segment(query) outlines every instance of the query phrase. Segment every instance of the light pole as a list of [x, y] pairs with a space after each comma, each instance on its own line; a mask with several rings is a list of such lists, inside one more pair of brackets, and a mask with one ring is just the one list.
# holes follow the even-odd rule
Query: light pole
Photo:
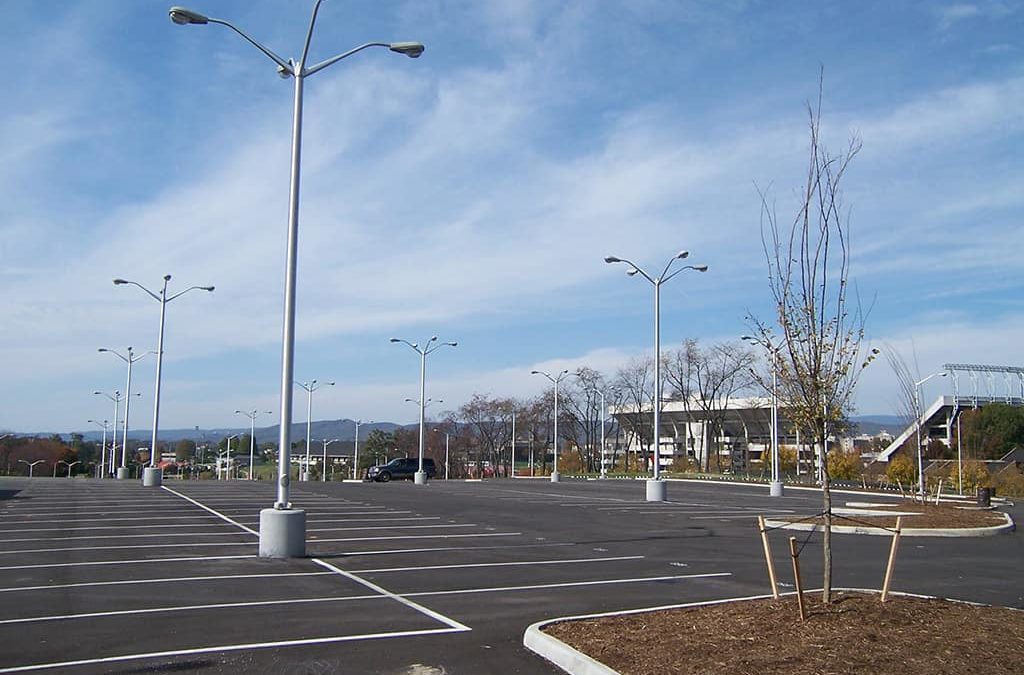
[[652, 277], [634, 263], [626, 259], [613, 256], [608, 256], [604, 259], [606, 263], [625, 263], [631, 267], [626, 273], [630, 276], [640, 275], [654, 286], [654, 364], [655, 370], [653, 406], [653, 437], [654, 455], [653, 478], [647, 482], [646, 495], [647, 501], [665, 501], [667, 493], [665, 482], [660, 479], [660, 438], [661, 376], [660, 345], [660, 292], [661, 286], [683, 271], [689, 269], [705, 273], [708, 269], [708, 265], [686, 265], [668, 273], [675, 261], [687, 258], [690, 252], [682, 250], [670, 259], [658, 277]]
[[106, 468], [106, 447], [107, 433], [109, 426], [108, 420], [103, 420], [102, 423], [98, 421], [90, 419], [88, 422], [98, 425], [103, 429], [103, 433], [101, 449], [101, 462], [97, 470], [97, 478], [102, 478]]
[[762, 346], [767, 352], [771, 360], [772, 378], [771, 401], [770, 441], [772, 450], [772, 465], [770, 489], [770, 497], [781, 497], [784, 493], [784, 486], [781, 479], [778, 430], [778, 397], [777, 393], [778, 349], [766, 341], [748, 335], [741, 336], [741, 340]]
[[311, 416], [312, 396], [313, 392], [323, 386], [335, 386], [335, 381], [321, 382], [315, 379], [309, 382], [296, 382], [297, 385], [307, 392], [307, 419], [306, 442], [305, 470], [300, 474], [300, 479], [303, 483], [309, 481], [309, 469], [311, 453]]
[[[94, 395], [100, 395], [106, 397], [114, 403], [114, 411], [113, 432], [110, 459], [110, 473], [113, 474], [115, 470], [117, 442], [117, 432], [120, 402], [122, 400], [122, 396], [120, 392], [116, 390], [112, 394], [101, 391], [93, 391]], [[118, 472], [117, 479], [123, 479], [127, 476]]]
[[[358, 419], [355, 423], [354, 454], [352, 476], [352, 480], [357, 480], [359, 444], [359, 430], [364, 421]], [[372, 423], [372, 421], [368, 421], [364, 423]]]
[[27, 460], [19, 459], [18, 462], [24, 463], [29, 466], [29, 478], [33, 478], [33, 472], [34, 466], [45, 461], [43, 459], [32, 461], [34, 462], [28, 462]]
[[294, 95], [290, 177], [289, 209], [285, 279], [285, 293], [280, 390], [281, 408], [280, 414], [279, 459], [277, 498], [273, 508], [261, 510], [259, 556], [264, 557], [300, 557], [305, 555], [305, 511], [290, 508], [290, 427], [291, 421], [295, 323], [295, 292], [296, 282], [303, 87], [304, 78], [368, 47], [386, 47], [395, 52], [414, 58], [420, 56], [425, 48], [417, 42], [367, 43], [309, 67], [306, 62], [317, 13], [322, 0], [316, 0], [302, 53], [298, 61], [291, 59], [286, 61], [227, 21], [216, 19], [179, 7], [172, 7], [169, 12], [170, 19], [178, 25], [216, 23], [231, 29], [276, 63], [279, 76], [294, 78]]
[[554, 384], [554, 412], [553, 435], [553, 469], [550, 478], [551, 482], [559, 482], [560, 478], [558, 471], [558, 390], [559, 382], [570, 373], [567, 369], [561, 371], [554, 376], [546, 372], [537, 370], [530, 371], [534, 375], [542, 375]]
[[231, 440], [241, 437], [237, 434], [233, 434], [228, 436], [226, 440], [226, 454], [225, 452], [226, 460], [223, 474], [224, 476], [224, 480], [231, 480]]
[[68, 473], [67, 478], [70, 479], [71, 477], [71, 470], [74, 465], [81, 463], [79, 459], [70, 463], [63, 460], [59, 460], [57, 464], [66, 464]]
[[509, 478], [514, 478], [516, 434], [516, 414], [514, 409], [511, 415], [512, 420], [510, 460], [509, 471]]
[[235, 410], [235, 414], [241, 414], [249, 418], [251, 422], [250, 441], [250, 452], [249, 475], [249, 480], [254, 480], [254, 450], [255, 446], [254, 437], [254, 426], [256, 417], [260, 414], [274, 414], [270, 411], [259, 411], [258, 409], [254, 409], [250, 411]]
[[391, 343], [404, 343], [420, 355], [421, 359], [420, 396], [418, 401], [420, 405], [419, 424], [419, 451], [418, 470], [414, 476], [414, 483], [418, 485], [426, 485], [426, 475], [423, 469], [423, 465], [425, 445], [425, 409], [426, 405], [425, 390], [425, 367], [427, 355], [443, 346], [457, 347], [458, 342], [449, 342], [439, 343], [436, 335], [426, 341], [423, 347], [403, 339], [395, 338], [390, 338]]
[[[97, 352], [104, 353], [110, 353], [118, 357], [127, 364], [127, 375], [126, 392], [131, 393], [132, 369], [132, 364], [148, 355], [156, 352], [149, 351], [137, 356], [133, 355], [133, 349], [130, 345], [127, 349], [127, 354], [123, 355], [115, 350], [104, 348], [99, 348]], [[126, 395], [125, 407], [124, 424], [122, 439], [122, 447], [124, 450], [127, 446], [127, 436], [129, 420], [130, 404], [131, 397]], [[122, 460], [121, 465], [118, 469], [117, 479], [123, 479], [127, 478], [127, 468]], [[116, 436], [116, 419], [115, 421], [115, 438]]]
[[947, 377], [948, 371], [938, 371], [931, 374], [914, 384], [915, 399], [917, 418], [916, 440], [917, 446], [917, 458], [919, 478], [919, 490], [922, 501], [924, 501], [925, 489], [925, 480], [923, 472], [923, 455], [921, 437], [921, 429], [923, 412], [921, 406], [921, 386], [929, 380], [937, 376], [942, 377]]
[[[158, 449], [158, 434], [164, 330], [167, 303], [193, 290], [213, 291], [215, 286], [191, 286], [171, 296], [167, 296], [167, 285], [171, 278], [170, 273], [163, 276], [163, 284], [159, 293], [155, 293], [137, 282], [118, 278], [113, 280], [114, 285], [135, 285], [160, 304], [160, 315], [156, 356], [156, 367], [152, 432], [150, 452], [150, 465], [143, 470], [143, 486], [159, 487], [162, 482], [162, 472], [157, 463]], [[125, 438], [127, 433], [127, 426], [125, 432]]]
[[324, 439], [322, 440], [323, 446], [323, 455], [322, 478], [322, 482], [326, 482], [327, 478], [327, 448], [331, 443], [340, 441], [336, 438], [330, 440]]

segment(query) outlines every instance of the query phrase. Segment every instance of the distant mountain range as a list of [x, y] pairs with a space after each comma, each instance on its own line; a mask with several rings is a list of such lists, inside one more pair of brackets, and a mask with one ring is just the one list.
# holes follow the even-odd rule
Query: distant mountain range
[[901, 417], [894, 415], [866, 415], [864, 416], [854, 416], [850, 419], [856, 426], [859, 433], [874, 436], [880, 433], [884, 430], [891, 434], [896, 435], [903, 431], [906, 426], [906, 422]]
[[[205, 441], [215, 443], [229, 435], [249, 433], [250, 427], [219, 428], [160, 429], [159, 440], [163, 442], [174, 443], [180, 440], [187, 439], [201, 443]], [[340, 441], [355, 441], [355, 421], [348, 419], [335, 420], [313, 421], [310, 426], [310, 435], [313, 440], [336, 439]], [[359, 425], [359, 439], [364, 441], [373, 430], [391, 432], [403, 426], [388, 422], [364, 422]], [[279, 439], [279, 425], [255, 428], [254, 432], [256, 443], [275, 442]], [[151, 438], [151, 430], [139, 429], [129, 429], [128, 434], [129, 439], [143, 441]], [[291, 429], [292, 440], [306, 439], [306, 423], [293, 423]], [[102, 431], [90, 430], [81, 433], [86, 440], [100, 441], [103, 435]]]

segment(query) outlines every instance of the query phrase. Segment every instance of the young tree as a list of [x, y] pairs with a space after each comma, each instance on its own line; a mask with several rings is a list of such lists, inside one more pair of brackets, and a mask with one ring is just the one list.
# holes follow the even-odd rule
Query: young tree
[[[636, 414], [625, 414], [620, 416], [620, 422], [629, 436], [634, 437], [643, 450], [645, 471], [653, 438], [652, 425], [644, 421], [643, 411], [653, 409], [654, 374], [653, 361], [650, 357], [635, 357], [617, 371], [613, 387], [622, 394], [621, 405], [628, 410], [635, 410]], [[630, 444], [629, 438], [626, 446]]]
[[[802, 188], [795, 218], [789, 225], [780, 222], [766, 194], [762, 191], [762, 242], [768, 268], [768, 284], [775, 307], [774, 322], [748, 317], [761, 342], [779, 351], [779, 386], [788, 416], [798, 428], [808, 430], [822, 447], [833, 424], [846, 418], [860, 373], [866, 364], [861, 353], [865, 316], [858, 304], [849, 299], [850, 246], [848, 213], [844, 212], [841, 185], [850, 164], [861, 148], [861, 140], [853, 135], [843, 153], [834, 156], [825, 147], [820, 136], [822, 87], [820, 79], [817, 105], [807, 104], [810, 138], [806, 182]], [[823, 603], [832, 602], [831, 499], [827, 464], [821, 461], [824, 525]]]

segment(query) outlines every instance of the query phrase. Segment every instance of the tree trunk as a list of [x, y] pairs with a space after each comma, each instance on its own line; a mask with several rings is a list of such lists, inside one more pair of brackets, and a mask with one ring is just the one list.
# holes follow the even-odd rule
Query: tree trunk
[[[831, 536], [832, 517], [830, 487], [830, 479], [827, 466], [827, 457], [823, 457], [822, 491], [824, 519], [823, 542], [823, 581], [822, 602], [827, 605], [831, 603], [832, 573], [832, 559]], [[823, 436], [822, 449], [824, 450], [825, 445]]]

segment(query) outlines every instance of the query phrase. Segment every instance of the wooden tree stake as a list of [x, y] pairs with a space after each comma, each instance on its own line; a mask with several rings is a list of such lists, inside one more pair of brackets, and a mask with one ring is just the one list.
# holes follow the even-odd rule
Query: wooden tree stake
[[886, 570], [881, 597], [881, 602], [885, 602], [887, 599], [895, 560], [898, 546], [901, 534], [902, 516], [897, 516], [895, 530], [893, 537]]
[[801, 580], [799, 562], [799, 555], [797, 551], [796, 538], [790, 537], [789, 542], [793, 568], [796, 592], [800, 617], [801, 621], [806, 620], [806, 612]]
[[760, 515], [758, 517], [758, 524], [764, 550], [771, 586], [772, 593], [775, 600], [779, 598], [777, 579], [771, 552], [764, 517]]

